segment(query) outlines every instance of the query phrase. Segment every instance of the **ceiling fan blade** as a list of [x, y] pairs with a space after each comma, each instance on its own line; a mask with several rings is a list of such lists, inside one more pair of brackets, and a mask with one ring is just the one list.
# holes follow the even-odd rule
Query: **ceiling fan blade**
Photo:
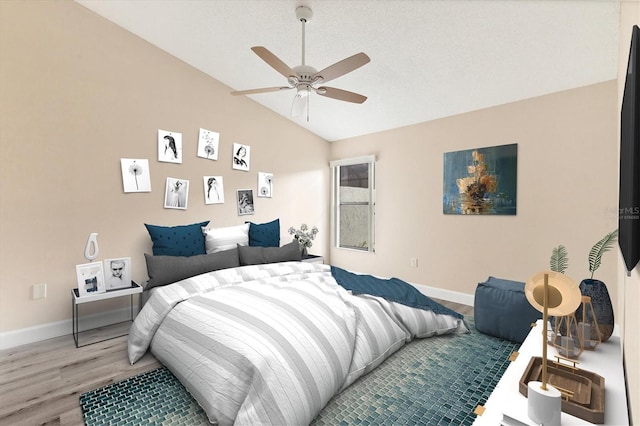
[[367, 100], [367, 97], [360, 94], [344, 90], [331, 87], [323, 87], [318, 88], [316, 92], [319, 95], [343, 101], [361, 104]]
[[251, 49], [255, 53], [269, 65], [281, 74], [286, 78], [288, 78], [291, 76], [295, 76], [296, 74], [292, 69], [276, 56], [266, 48], [262, 46], [251, 47]]
[[315, 76], [321, 76], [323, 82], [327, 82], [350, 72], [370, 62], [370, 58], [365, 53], [361, 52], [342, 60], [316, 73]]
[[276, 87], [262, 88], [254, 89], [239, 91], [234, 91], [230, 93], [233, 95], [246, 95], [262, 93], [272, 92], [292, 89], [292, 87], [285, 86], [283, 87]]

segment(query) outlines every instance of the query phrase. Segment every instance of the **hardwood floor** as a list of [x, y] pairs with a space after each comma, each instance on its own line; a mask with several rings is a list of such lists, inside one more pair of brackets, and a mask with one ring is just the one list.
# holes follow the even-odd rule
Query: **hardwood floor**
[[[79, 402], [80, 394], [158, 367], [159, 363], [149, 352], [134, 365], [130, 365], [127, 358], [127, 337], [125, 336], [79, 348], [75, 347], [73, 336], [69, 335], [36, 343], [0, 351], [0, 425], [14, 426], [49, 425], [84, 425]], [[473, 307], [458, 304], [446, 301], [438, 300], [442, 304], [465, 315], [473, 315]]]
[[61, 337], [6, 350], [0, 351], [0, 425], [84, 425], [82, 414], [79, 404], [79, 395], [85, 392], [158, 367], [159, 363], [149, 352], [132, 367], [128, 362], [126, 348], [128, 337], [124, 336], [76, 349], [72, 335]]

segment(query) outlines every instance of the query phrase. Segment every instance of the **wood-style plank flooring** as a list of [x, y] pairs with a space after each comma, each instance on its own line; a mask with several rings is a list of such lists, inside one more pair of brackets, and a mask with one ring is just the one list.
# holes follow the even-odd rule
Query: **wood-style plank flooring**
[[[80, 394], [124, 379], [158, 367], [159, 363], [149, 352], [134, 365], [130, 365], [127, 358], [127, 337], [125, 336], [79, 348], [75, 347], [73, 336], [70, 335], [0, 351], [0, 425], [14, 426], [49, 425], [84, 425], [79, 400]], [[451, 302], [438, 300], [442, 304], [466, 315], [473, 315], [472, 307]]]

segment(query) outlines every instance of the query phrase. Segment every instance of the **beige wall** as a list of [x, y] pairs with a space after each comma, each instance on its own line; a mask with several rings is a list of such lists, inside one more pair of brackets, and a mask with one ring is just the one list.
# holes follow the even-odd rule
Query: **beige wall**
[[[70, 290], [76, 286], [75, 264], [85, 263], [84, 248], [89, 232], [99, 232], [100, 258], [132, 256], [135, 280], [147, 279], [143, 253], [151, 251], [151, 243], [143, 224], [175, 225], [210, 220], [213, 227], [239, 224], [247, 220], [261, 223], [280, 217], [283, 240], [289, 241], [288, 227], [304, 221], [321, 229], [313, 251], [324, 255], [328, 242], [328, 143], [245, 97], [232, 97], [227, 87], [71, 1], [1, 1], [0, 6], [0, 118], [0, 332], [70, 319]], [[150, 162], [152, 193], [123, 193], [120, 158], [147, 158]], [[235, 189], [253, 188], [255, 196], [258, 171], [274, 173], [274, 198], [256, 198], [256, 213], [252, 216], [237, 216]], [[183, 164], [158, 163], [157, 158], [157, 129], [183, 132]], [[190, 179], [189, 205], [186, 211], [162, 208], [166, 177]], [[221, 133], [219, 161], [211, 161], [196, 157], [197, 136], [200, 126]], [[204, 205], [203, 175], [224, 175], [225, 205]], [[234, 141], [251, 146], [251, 172], [231, 170], [231, 152]], [[31, 300], [31, 288], [36, 283], [48, 283], [47, 299]]]
[[[69, 292], [75, 285], [75, 264], [84, 263], [83, 250], [89, 232], [99, 232], [100, 258], [132, 256], [136, 281], [146, 278], [143, 254], [152, 248], [143, 223], [174, 225], [210, 220], [214, 227], [281, 218], [285, 240], [287, 227], [304, 222], [318, 226], [321, 231], [313, 252], [329, 255], [335, 265], [385, 276], [397, 276], [416, 283], [473, 295], [477, 283], [490, 275], [521, 280], [547, 266], [551, 248], [564, 243], [570, 254], [569, 275], [578, 280], [588, 276], [587, 255], [591, 245], [616, 226], [618, 156], [617, 152], [618, 86], [613, 81], [430, 122], [329, 144], [246, 98], [228, 96], [230, 89], [71, 1], [18, 2], [0, 0], [0, 294], [0, 333], [70, 319]], [[444, 152], [518, 142], [518, 216], [463, 217], [442, 215], [442, 168]], [[376, 254], [329, 249], [329, 159], [377, 154]], [[616, 310], [620, 324], [638, 324], [638, 270], [626, 279], [613, 253], [608, 253], [596, 277], [606, 282], [614, 300], [620, 300]], [[149, 158], [153, 192], [144, 194], [123, 194], [119, 160], [123, 158]], [[238, 217], [235, 208], [235, 189], [255, 188], [258, 170], [275, 173], [274, 199], [256, 199], [256, 215]], [[158, 128], [183, 132], [184, 164], [157, 163], [156, 137]], [[162, 207], [166, 176], [191, 180], [188, 211], [167, 210]], [[194, 156], [199, 127], [221, 132], [221, 158], [214, 163]], [[225, 205], [203, 205], [202, 175], [219, 175], [225, 178]], [[251, 172], [232, 171], [230, 158], [233, 141], [251, 145]], [[632, 410], [637, 414], [640, 397], [637, 363], [627, 362]], [[638, 360], [638, 339], [633, 327], [624, 327], [626, 360]], [[638, 22], [638, 5], [632, 2], [622, 2], [623, 22]], [[31, 300], [32, 284], [48, 282], [48, 298]], [[620, 52], [629, 51], [623, 27]], [[410, 267], [410, 257], [418, 257], [418, 268]]]
[[[568, 248], [570, 263], [567, 274], [577, 280], [588, 278], [588, 253], [592, 245], [617, 226], [617, 91], [616, 80], [412, 126], [331, 143], [331, 160], [370, 154], [377, 154], [376, 175], [376, 253], [372, 254], [331, 248], [332, 263], [360, 271], [366, 271], [383, 276], [394, 275], [415, 283], [473, 294], [478, 283], [490, 275], [524, 281], [535, 272], [549, 267], [549, 259], [553, 247], [562, 244]], [[446, 151], [518, 143], [518, 195], [517, 216], [457, 216], [442, 214], [443, 155]], [[607, 253], [595, 277], [605, 281], [616, 301], [616, 259], [614, 253]], [[411, 268], [410, 257], [418, 257], [418, 268]]]
[[[639, 363], [640, 357], [640, 342], [638, 328], [640, 324], [640, 311], [637, 306], [640, 301], [640, 264], [628, 276], [626, 273], [626, 267], [620, 254], [618, 265], [618, 272], [619, 292], [618, 305], [621, 311], [618, 317], [622, 330], [625, 363], [627, 382], [629, 406], [632, 424], [640, 424], [640, 367]], [[640, 1], [622, 1], [621, 6], [621, 15], [618, 88], [619, 100], [618, 106], [621, 106], [631, 37], [631, 30], [634, 24], [640, 26]]]

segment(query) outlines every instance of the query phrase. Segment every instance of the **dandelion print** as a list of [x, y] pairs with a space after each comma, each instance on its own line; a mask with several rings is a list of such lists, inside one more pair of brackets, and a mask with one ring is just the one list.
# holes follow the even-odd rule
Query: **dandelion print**
[[135, 159], [129, 168], [129, 173], [133, 175], [136, 183], [136, 190], [139, 190], [138, 180], [137, 177], [142, 174], [142, 170], [141, 166], [137, 164]]
[[131, 159], [121, 158], [121, 168], [124, 193], [133, 192], [150, 192], [151, 188], [149, 168], [149, 164], [147, 159]]
[[197, 153], [198, 157], [205, 158], [211, 160], [218, 160], [219, 142], [220, 134], [216, 132], [201, 128], [200, 127], [199, 134]]
[[264, 197], [271, 198], [273, 195], [273, 174], [269, 173], [259, 172], [258, 175], [258, 197]]

